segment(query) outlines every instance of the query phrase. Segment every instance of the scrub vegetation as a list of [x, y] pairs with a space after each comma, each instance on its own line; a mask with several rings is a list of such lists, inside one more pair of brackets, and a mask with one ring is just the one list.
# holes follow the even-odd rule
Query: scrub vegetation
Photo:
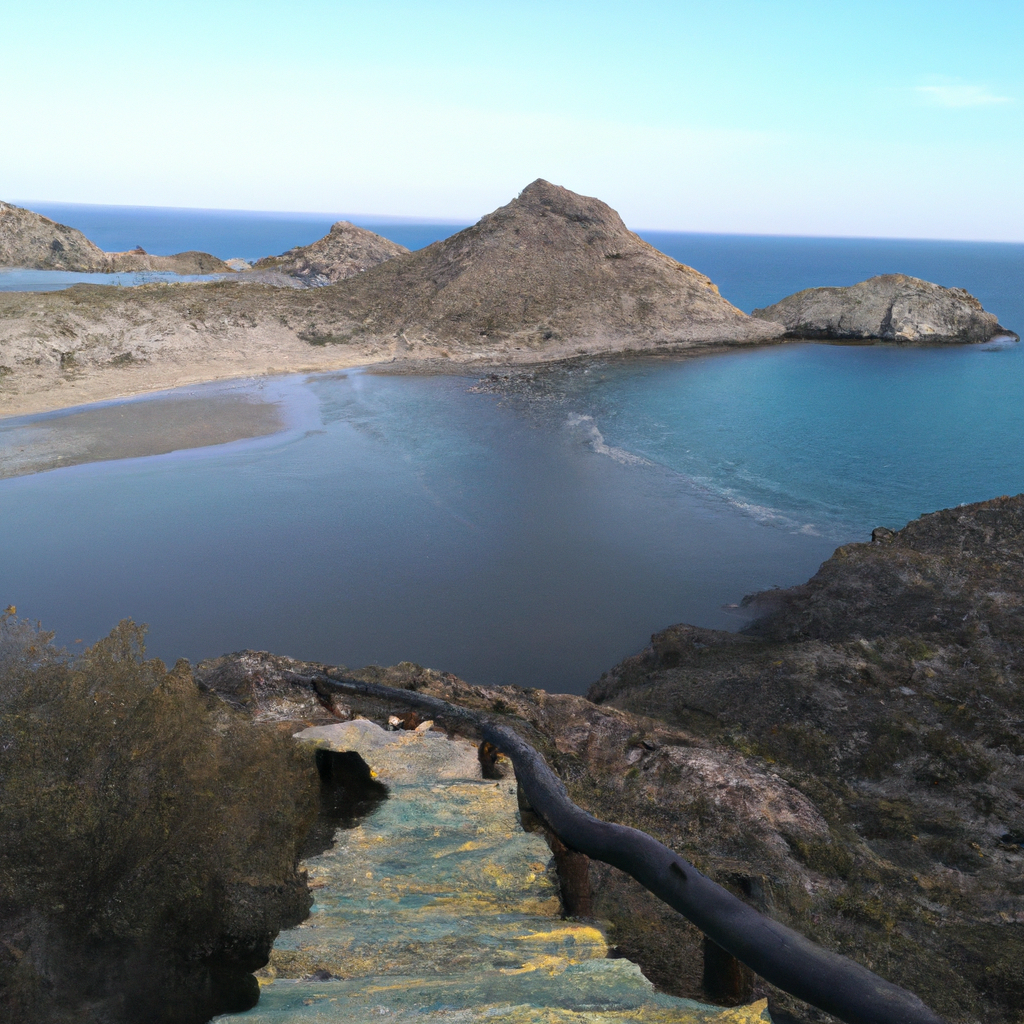
[[265, 964], [276, 931], [304, 919], [310, 902], [304, 879], [297, 871], [298, 850], [316, 814], [318, 780], [314, 765], [277, 726], [259, 725], [197, 688], [186, 660], [167, 670], [161, 661], [145, 659], [144, 628], [127, 620], [77, 658], [54, 646], [52, 635], [6, 611], [0, 618], [0, 1018], [19, 1022], [204, 1021], [214, 1013], [247, 1008], [257, 997], [251, 972]]

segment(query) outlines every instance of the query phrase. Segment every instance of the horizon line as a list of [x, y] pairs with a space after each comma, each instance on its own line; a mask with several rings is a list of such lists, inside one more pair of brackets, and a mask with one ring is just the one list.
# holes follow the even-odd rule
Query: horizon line
[[[5, 201], [32, 211], [32, 204], [56, 207], [159, 211], [185, 213], [214, 213], [276, 218], [319, 219], [346, 220], [357, 225], [360, 220], [370, 224], [395, 225], [451, 226], [462, 229], [478, 223], [479, 219], [428, 217], [383, 214], [343, 213], [320, 211], [259, 210], [239, 208], [168, 206], [137, 204], [90, 203], [58, 200], [29, 200], [19, 199]], [[910, 236], [740, 231], [718, 231], [653, 227], [626, 227], [635, 234], [652, 233], [745, 238], [779, 238], [828, 240], [959, 243], [1017, 246], [1024, 246], [1024, 240], [1013, 241], [1002, 239], [976, 238], [954, 238], [943, 236]]]

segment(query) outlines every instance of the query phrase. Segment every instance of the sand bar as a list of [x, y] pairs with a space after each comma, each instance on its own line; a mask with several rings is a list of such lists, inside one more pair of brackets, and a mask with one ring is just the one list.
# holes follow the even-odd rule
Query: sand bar
[[270, 435], [286, 427], [280, 404], [248, 394], [227, 394], [185, 395], [175, 394], [143, 401], [114, 402], [60, 415], [0, 421], [0, 479], [91, 462], [150, 456]]

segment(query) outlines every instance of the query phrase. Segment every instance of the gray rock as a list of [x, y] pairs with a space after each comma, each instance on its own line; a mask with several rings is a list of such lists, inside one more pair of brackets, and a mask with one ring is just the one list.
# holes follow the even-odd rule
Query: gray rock
[[962, 288], [948, 288], [901, 274], [880, 275], [849, 287], [825, 287], [808, 289], [790, 296], [771, 306], [753, 311], [752, 317], [784, 324], [788, 337], [816, 339], [871, 339], [910, 343], [980, 343], [1001, 335], [1020, 337], [999, 324], [995, 316], [985, 311], [979, 301]]
[[339, 221], [332, 226], [328, 235], [307, 246], [296, 247], [281, 255], [260, 259], [254, 266], [255, 271], [275, 271], [294, 277], [309, 286], [325, 286], [356, 275], [398, 255], [408, 253], [408, 249], [381, 236], [345, 221]]

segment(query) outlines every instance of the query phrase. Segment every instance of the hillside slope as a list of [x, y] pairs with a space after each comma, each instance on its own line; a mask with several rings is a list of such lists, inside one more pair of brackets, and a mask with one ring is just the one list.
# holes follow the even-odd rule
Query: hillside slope
[[589, 690], [591, 700], [635, 713], [649, 714], [762, 761], [816, 804], [833, 831], [830, 843], [818, 846], [794, 839], [790, 845], [818, 876], [807, 897], [801, 929], [915, 991], [951, 1021], [1016, 1022], [1024, 999], [1024, 883], [1024, 743], [1021, 732], [1024, 710], [1019, 667], [1024, 631], [1024, 494], [927, 514], [897, 532], [877, 528], [871, 543], [844, 545], [803, 586], [756, 596], [748, 604], [763, 615], [739, 635], [680, 624], [655, 634], [648, 649], [618, 665]]
[[426, 248], [392, 260], [343, 284], [343, 300], [368, 333], [395, 333], [407, 347], [455, 345], [543, 351], [557, 349], [591, 351], [762, 342], [781, 336], [781, 326], [754, 320], [725, 300], [707, 277], [656, 250], [627, 229], [618, 214], [604, 203], [538, 179], [507, 205], [482, 218], [477, 224]]

